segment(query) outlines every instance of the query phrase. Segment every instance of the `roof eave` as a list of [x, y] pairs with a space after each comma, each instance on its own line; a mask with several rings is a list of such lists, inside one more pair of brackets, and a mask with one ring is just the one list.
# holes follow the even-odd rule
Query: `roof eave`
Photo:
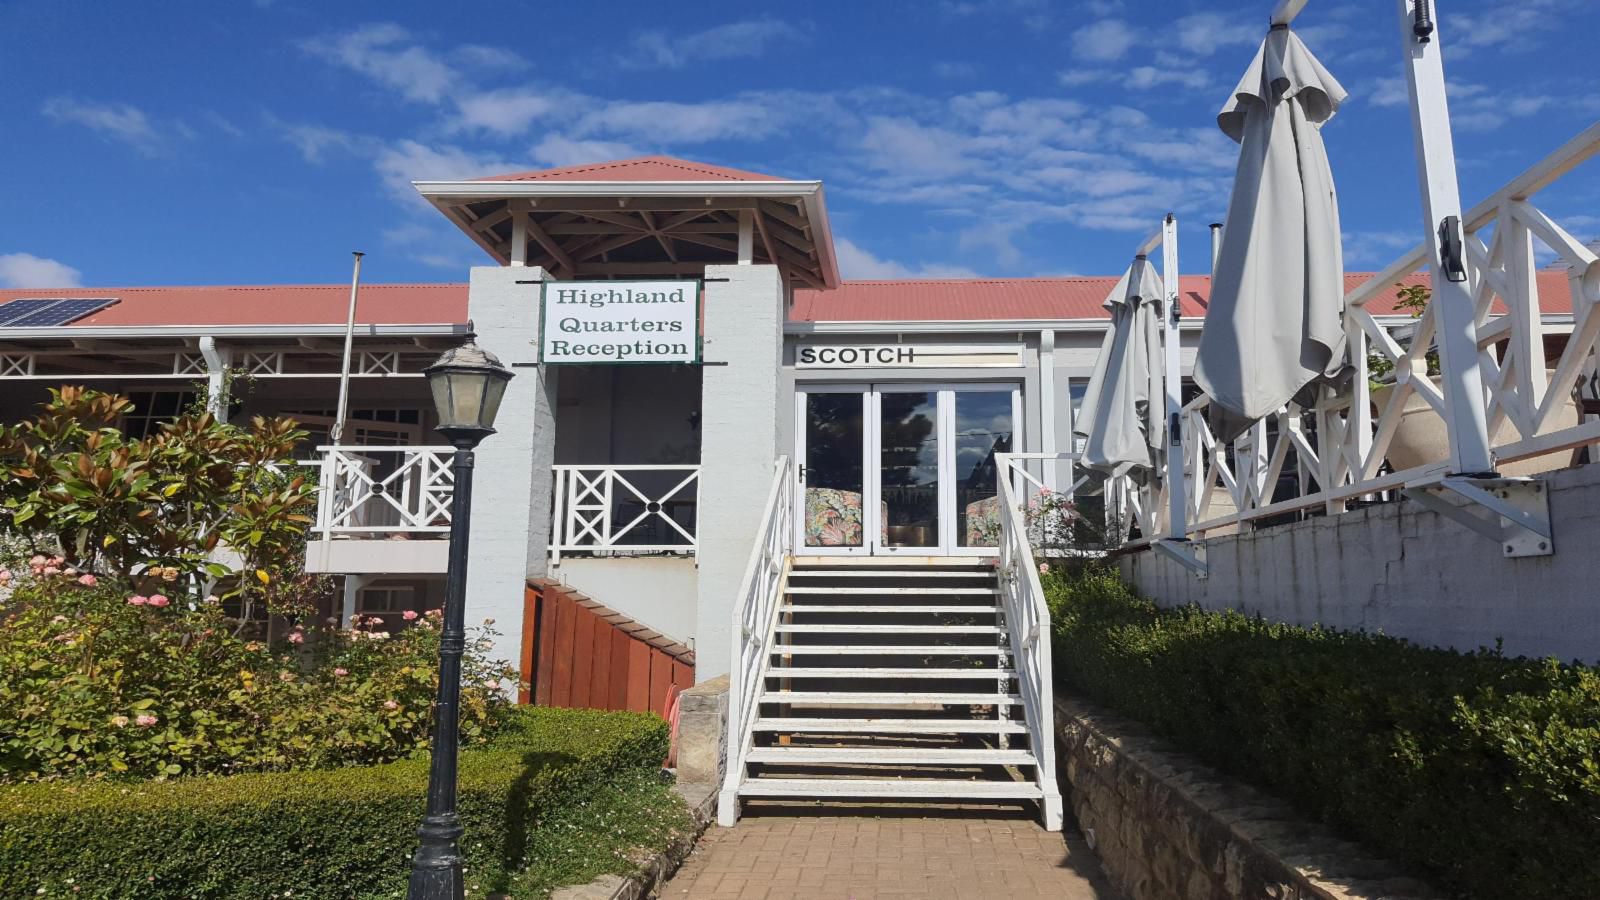
[[[342, 336], [346, 331], [346, 325], [335, 323], [319, 324], [249, 325], [155, 325], [125, 326], [64, 326], [33, 328], [11, 328], [0, 330], [0, 341], [55, 339], [63, 340], [97, 338], [105, 339], [166, 337], [170, 338], [193, 337], [264, 338]], [[353, 332], [358, 336], [387, 336], [398, 337], [458, 335], [467, 333], [467, 324], [463, 323], [386, 324], [357, 324]]]

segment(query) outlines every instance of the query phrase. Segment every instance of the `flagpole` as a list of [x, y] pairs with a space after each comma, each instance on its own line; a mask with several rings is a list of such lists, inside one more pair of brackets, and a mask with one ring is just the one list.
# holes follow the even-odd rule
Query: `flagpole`
[[363, 252], [353, 251], [353, 270], [344, 340], [338, 400], [334, 423], [329, 433], [329, 443], [335, 445], [339, 444], [342, 438], [347, 413], [349, 385], [356, 317], [356, 310]]

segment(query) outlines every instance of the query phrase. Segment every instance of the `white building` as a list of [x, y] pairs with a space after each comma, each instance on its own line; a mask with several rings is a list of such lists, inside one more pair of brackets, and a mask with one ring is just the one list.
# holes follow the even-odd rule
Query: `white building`
[[[1026, 790], [931, 788], [931, 795], [1042, 797], [1060, 820], [1048, 760], [1032, 757], [1041, 726], [1004, 711], [1031, 703], [1025, 674], [1005, 675], [1026, 639], [1008, 628], [992, 566], [1000, 511], [996, 453], [1060, 455], [1073, 449], [1072, 410], [1093, 368], [1107, 320], [1100, 306], [1115, 277], [847, 282], [839, 277], [821, 182], [786, 180], [659, 156], [457, 182], [418, 182], [417, 189], [488, 255], [466, 284], [366, 285], [360, 290], [347, 435], [338, 448], [324, 447], [340, 372], [347, 285], [5, 290], [0, 301], [101, 299], [64, 324], [32, 325], [0, 308], [0, 417], [19, 419], [55, 384], [78, 383], [130, 395], [138, 409], [125, 426], [137, 432], [176, 412], [196, 382], [247, 372], [253, 385], [229, 414], [289, 413], [315, 433], [305, 452], [323, 465], [323, 498], [307, 568], [344, 576], [344, 615], [440, 605], [448, 523], [447, 449], [431, 435], [432, 411], [420, 369], [470, 330], [514, 372], [493, 436], [479, 447], [467, 601], [469, 620], [495, 619], [500, 654], [525, 668], [540, 700], [665, 709], [662, 676], [637, 697], [622, 689], [622, 654], [597, 635], [609, 627], [672, 658], [678, 687], [738, 670], [733, 624], [763, 579], [761, 541], [781, 526], [782, 574], [812, 575], [820, 599], [872, 599], [843, 607], [858, 619], [813, 625], [785, 614], [793, 648], [868, 633], [881, 658], [812, 661], [846, 679], [845, 669], [907, 671], [884, 663], [943, 627], [987, 641], [987, 694], [975, 697], [948, 664], [933, 688], [1002, 724], [922, 756], [960, 761], [965, 750], [1027, 769]], [[848, 579], [875, 572], [929, 604], [981, 596], [988, 613], [961, 606], [967, 626], [950, 626], [931, 608], [914, 625], [896, 626], [883, 596]], [[677, 282], [697, 304], [554, 301], [563, 284], [595, 291], [643, 280]], [[575, 626], [527, 601], [529, 579], [553, 579], [605, 605]], [[1209, 279], [1180, 280], [1186, 369], [1204, 312]], [[1572, 322], [1565, 274], [1552, 274], [1542, 294], [1547, 320]], [[1074, 481], [1070, 461], [1032, 462], [1040, 483], [1061, 488]], [[542, 332], [566, 355], [600, 362], [541, 358]], [[805, 695], [825, 708], [840, 688], [832, 682]], [[759, 646], [760, 666], [799, 658]], [[792, 745], [751, 746], [774, 761]], [[807, 793], [780, 777], [772, 794]], [[934, 590], [941, 572], [964, 588]], [[830, 761], [829, 748], [816, 747], [805, 760]], [[639, 355], [681, 360], [640, 364]]]

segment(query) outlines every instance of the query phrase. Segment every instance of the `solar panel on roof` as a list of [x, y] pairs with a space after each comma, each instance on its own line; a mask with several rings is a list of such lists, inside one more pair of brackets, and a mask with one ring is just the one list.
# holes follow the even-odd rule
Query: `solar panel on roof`
[[0, 304], [0, 328], [31, 327], [49, 327], [65, 325], [96, 313], [117, 303], [118, 298], [23, 298]]

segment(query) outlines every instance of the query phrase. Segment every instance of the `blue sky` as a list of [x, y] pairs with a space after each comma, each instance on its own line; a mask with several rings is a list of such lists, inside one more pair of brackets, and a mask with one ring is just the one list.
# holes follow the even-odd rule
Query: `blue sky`
[[[410, 179], [467, 177], [657, 152], [825, 183], [845, 277], [1111, 274], [1168, 208], [1180, 214], [1186, 271], [1207, 269], [1205, 224], [1224, 215], [1236, 150], [1215, 128], [1215, 116], [1261, 39], [1271, 1], [1201, 0], [946, 0], [792, 4], [716, 3], [467, 3], [172, 0], [155, 4], [11, 0], [0, 6], [0, 148], [7, 176], [0, 225], [0, 286], [333, 282], [348, 278], [349, 250], [365, 250], [370, 281], [460, 281], [482, 253], [413, 195]], [[1599, 118], [1592, 62], [1600, 29], [1590, 0], [1451, 0], [1441, 12], [1464, 198], [1470, 205]], [[1296, 28], [1353, 96], [1325, 133], [1341, 197], [1349, 269], [1378, 268], [1421, 237], [1414, 167], [1393, 0], [1314, 0]], [[1587, 240], [1600, 235], [1600, 173], [1579, 171], [1543, 206]]]

